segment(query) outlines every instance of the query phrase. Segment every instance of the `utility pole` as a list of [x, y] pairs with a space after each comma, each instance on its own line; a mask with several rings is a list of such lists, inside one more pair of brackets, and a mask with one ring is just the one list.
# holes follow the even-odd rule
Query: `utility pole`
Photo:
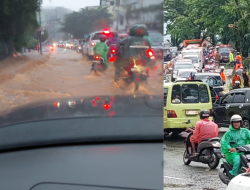
[[39, 2], [40, 7], [39, 8], [39, 19], [40, 27], [39, 34], [40, 48], [40, 54], [43, 55], [42, 52], [41, 38], [41, 31], [42, 33], [41, 28], [41, 0]]

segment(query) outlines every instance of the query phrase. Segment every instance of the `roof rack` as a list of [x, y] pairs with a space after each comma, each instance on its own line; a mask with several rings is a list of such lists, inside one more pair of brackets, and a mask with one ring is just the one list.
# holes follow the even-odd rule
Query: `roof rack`
[[175, 83], [178, 82], [204, 82], [201, 80], [178, 80], [174, 81]]

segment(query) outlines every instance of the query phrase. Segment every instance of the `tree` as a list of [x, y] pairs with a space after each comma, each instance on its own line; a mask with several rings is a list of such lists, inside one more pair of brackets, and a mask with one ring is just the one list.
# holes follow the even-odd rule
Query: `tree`
[[65, 16], [65, 19], [63, 23], [62, 22], [63, 27], [61, 29], [62, 32], [73, 34], [74, 38], [83, 38], [83, 34], [88, 34], [94, 31], [98, 30], [102, 30], [105, 28], [109, 28], [110, 25], [112, 21], [111, 22], [111, 18], [112, 14], [108, 13], [107, 7], [99, 7], [96, 9], [88, 9], [90, 8], [81, 9], [80, 12], [74, 12], [69, 14]]
[[[8, 44], [8, 51], [11, 52], [13, 51], [13, 49], [17, 51], [21, 51], [22, 47], [23, 47], [27, 46], [27, 42], [26, 40], [27, 36], [34, 32], [38, 26], [38, 23], [36, 17], [36, 13], [39, 9], [39, 1], [37, 0], [2, 0], [0, 3], [0, 36], [1, 42]], [[8, 53], [11, 55], [13, 53]]]

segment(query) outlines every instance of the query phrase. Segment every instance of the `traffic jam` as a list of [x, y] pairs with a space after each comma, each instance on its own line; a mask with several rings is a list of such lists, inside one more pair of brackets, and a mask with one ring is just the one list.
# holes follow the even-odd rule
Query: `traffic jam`
[[250, 94], [248, 68], [242, 64], [242, 56], [233, 49], [231, 45], [221, 44], [214, 47], [207, 41], [202, 41], [201, 39], [183, 40], [183, 48], [179, 52], [171, 50], [170, 46], [164, 47], [164, 52], [168, 49], [167, 54], [164, 54], [164, 130], [165, 148], [168, 154], [168, 147], [177, 146], [177, 142], [170, 140], [180, 138], [184, 140], [184, 144], [181, 150], [183, 155], [183, 165], [190, 165], [192, 163], [201, 163], [206, 165], [212, 170], [216, 169], [216, 180], [219, 185], [226, 189], [222, 184], [228, 185], [227, 189], [235, 189], [239, 183], [247, 189], [250, 189], [249, 180], [250, 172], [250, 134], [249, 129], [250, 113]]

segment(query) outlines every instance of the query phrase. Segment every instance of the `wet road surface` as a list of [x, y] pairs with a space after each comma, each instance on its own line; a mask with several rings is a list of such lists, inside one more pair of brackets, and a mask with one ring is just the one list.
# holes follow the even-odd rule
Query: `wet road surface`
[[[0, 112], [21, 105], [35, 101], [65, 97], [86, 96], [116, 95], [135, 94], [133, 84], [123, 89], [117, 86], [113, 86], [113, 81], [115, 70], [111, 63], [108, 70], [104, 74], [99, 76], [92, 74], [90, 70], [91, 68], [92, 60], [75, 51], [62, 48], [57, 48], [51, 54], [47, 51], [43, 51], [43, 55], [39, 55], [38, 51], [29, 52], [25, 54], [28, 57], [32, 57], [47, 56], [49, 55], [49, 59], [41, 64], [35, 66], [35, 67], [24, 72], [16, 73], [14, 77], [10, 80], [5, 80], [0, 83]], [[163, 77], [159, 75], [161, 69], [159, 64], [155, 70], [150, 71], [150, 76], [147, 86], [141, 86], [136, 94], [162, 94], [163, 92], [162, 85]], [[8, 71], [12, 70], [8, 67]]]
[[[166, 148], [164, 151], [164, 189], [169, 190], [226, 190], [226, 186], [220, 180], [218, 176], [218, 170], [220, 165], [214, 170], [210, 170], [208, 166], [204, 164], [200, 163], [191, 162], [189, 166], [184, 165], [183, 160], [182, 161], [184, 150], [185, 150], [184, 145], [184, 141], [186, 133], [182, 133], [182, 135], [176, 139], [166, 138], [165, 142]], [[223, 127], [220, 131], [219, 137], [221, 137], [227, 129]]]

